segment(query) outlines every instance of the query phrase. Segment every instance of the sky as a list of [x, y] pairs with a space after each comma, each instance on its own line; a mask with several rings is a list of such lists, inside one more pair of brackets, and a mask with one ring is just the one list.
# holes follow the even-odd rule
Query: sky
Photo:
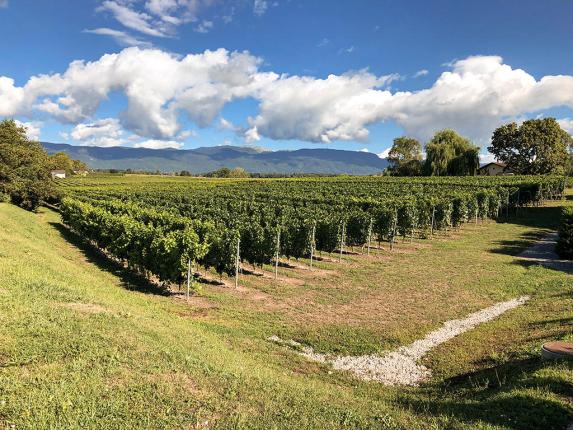
[[394, 138], [406, 134], [426, 143], [437, 130], [451, 127], [481, 146], [484, 157], [493, 129], [506, 122], [549, 116], [556, 117], [564, 129], [573, 134], [573, 0], [518, 1], [400, 0], [60, 0], [53, 2], [34, 0], [0, 0], [0, 40], [4, 41], [0, 63], [0, 118], [13, 118], [27, 126], [30, 138], [78, 145], [192, 148], [225, 144], [254, 146], [269, 150], [309, 148], [332, 148], [386, 154]]

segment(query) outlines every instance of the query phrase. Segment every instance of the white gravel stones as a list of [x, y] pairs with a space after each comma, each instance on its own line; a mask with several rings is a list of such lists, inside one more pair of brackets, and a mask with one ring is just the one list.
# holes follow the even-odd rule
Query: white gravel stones
[[416, 386], [430, 376], [430, 370], [417, 362], [433, 348], [473, 328], [482, 323], [492, 320], [509, 310], [517, 307], [529, 300], [528, 295], [508, 301], [498, 303], [479, 311], [473, 313], [462, 319], [448, 321], [440, 328], [427, 334], [423, 339], [416, 341], [409, 345], [401, 347], [394, 351], [390, 351], [382, 355], [375, 354], [359, 356], [336, 356], [317, 353], [312, 349], [292, 340], [285, 341], [276, 336], [271, 336], [267, 340], [296, 349], [299, 354], [313, 361], [330, 364], [335, 370], [343, 370], [353, 372], [359, 379], [376, 381], [389, 385], [407, 385]]

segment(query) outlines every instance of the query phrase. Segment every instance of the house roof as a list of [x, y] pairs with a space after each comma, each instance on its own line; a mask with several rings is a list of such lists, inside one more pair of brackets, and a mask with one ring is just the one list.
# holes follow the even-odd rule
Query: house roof
[[64, 174], [67, 172], [64, 170], [52, 170], [51, 173], [54, 174]]
[[506, 167], [506, 164], [497, 162], [490, 162], [480, 167], [480, 169], [484, 169], [492, 165], [495, 165], [504, 168]]

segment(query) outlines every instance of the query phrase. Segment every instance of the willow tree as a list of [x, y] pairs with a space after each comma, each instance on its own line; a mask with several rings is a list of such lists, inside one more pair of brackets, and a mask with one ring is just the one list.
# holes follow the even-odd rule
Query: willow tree
[[459, 135], [458, 133], [450, 129], [446, 129], [437, 132], [426, 146], [426, 160], [424, 168], [426, 174], [434, 176], [462, 176], [475, 175], [479, 166], [479, 147], [475, 145], [468, 139]]

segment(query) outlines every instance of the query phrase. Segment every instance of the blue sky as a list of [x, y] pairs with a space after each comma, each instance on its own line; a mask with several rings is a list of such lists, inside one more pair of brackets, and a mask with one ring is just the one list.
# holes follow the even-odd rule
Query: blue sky
[[[506, 121], [548, 115], [556, 116], [568, 131], [573, 132], [572, 33], [573, 1], [444, 1], [160, 0], [59, 0], [55, 2], [24, 0], [0, 0], [0, 37], [4, 42], [0, 65], [0, 117], [13, 117], [29, 125], [32, 133], [47, 141], [83, 144], [197, 147], [226, 143], [255, 145], [270, 149], [286, 149], [327, 147], [383, 153], [400, 134], [410, 134], [424, 141], [438, 128], [453, 127], [485, 147], [494, 127]], [[101, 56], [116, 54], [113, 67], [106, 66]], [[144, 71], [159, 64], [163, 64], [155, 76], [147, 77]], [[205, 50], [219, 52], [216, 60], [205, 58]], [[70, 62], [81, 60], [83, 66], [70, 71]], [[163, 78], [175, 69], [167, 89]], [[32, 78], [44, 75], [40, 90]], [[247, 52], [242, 58], [233, 60], [233, 52]], [[92, 73], [85, 70], [87, 62], [95, 62]], [[119, 76], [129, 66], [135, 71]], [[241, 83], [229, 76], [243, 76]]]

